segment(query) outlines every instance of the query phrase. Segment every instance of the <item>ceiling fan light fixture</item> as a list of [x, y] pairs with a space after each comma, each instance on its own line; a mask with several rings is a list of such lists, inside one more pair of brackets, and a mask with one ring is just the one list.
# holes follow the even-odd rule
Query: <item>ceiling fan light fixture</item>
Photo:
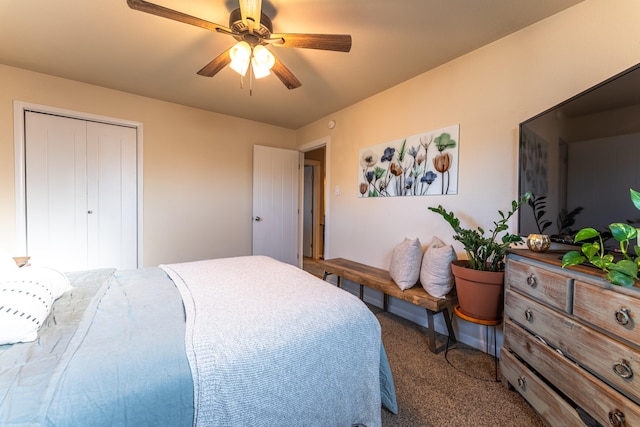
[[242, 0], [239, 2], [240, 6], [243, 23], [249, 27], [252, 34], [254, 28], [259, 28], [260, 24], [261, 10], [261, 6], [262, 0]]
[[251, 56], [251, 46], [246, 42], [242, 41], [233, 46], [229, 51], [229, 55], [231, 59], [230, 67], [244, 77], [248, 69]]
[[275, 65], [275, 58], [271, 52], [268, 49], [261, 45], [256, 45], [253, 50], [252, 67], [254, 75], [257, 79], [268, 76], [270, 73], [271, 68]]
[[[127, 0], [128, 6], [132, 9], [191, 25], [232, 37], [240, 43], [222, 52], [200, 70], [196, 74], [207, 77], [212, 77], [228, 65], [242, 76], [241, 85], [245, 75], [249, 70], [251, 82], [254, 75], [263, 76], [273, 73], [288, 89], [294, 89], [300, 87], [301, 83], [287, 67], [270, 53], [266, 59], [261, 59], [260, 46], [267, 45], [276, 45], [294, 48], [301, 48], [343, 52], [349, 52], [352, 44], [351, 36], [344, 34], [306, 34], [274, 33], [271, 18], [262, 12], [262, 0], [237, 0], [240, 7], [231, 11], [229, 18], [229, 26], [227, 27], [174, 10], [146, 0]], [[254, 55], [252, 51], [254, 47], [257, 51]]]

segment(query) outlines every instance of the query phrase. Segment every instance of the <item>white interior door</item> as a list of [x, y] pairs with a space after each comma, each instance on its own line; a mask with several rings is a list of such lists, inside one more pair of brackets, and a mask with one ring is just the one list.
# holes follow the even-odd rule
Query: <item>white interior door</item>
[[34, 112], [25, 112], [25, 187], [27, 252], [34, 265], [46, 265], [66, 271], [105, 267], [128, 269], [137, 268], [137, 162], [136, 129]]
[[128, 127], [92, 122], [87, 122], [87, 164], [88, 186], [88, 268], [112, 266], [122, 269], [137, 269], [137, 216], [136, 203], [137, 199], [136, 130]]
[[298, 246], [299, 209], [298, 202], [299, 180], [299, 161], [300, 155], [298, 151], [255, 145], [254, 149], [253, 170], [253, 240], [252, 251], [254, 255], [266, 255], [293, 265], [299, 265]]
[[32, 264], [54, 267], [64, 271], [75, 270], [77, 266], [86, 266], [88, 261], [87, 246], [87, 188], [86, 165], [86, 123], [81, 120], [30, 112], [25, 113], [25, 130], [27, 141], [25, 145], [26, 168], [26, 199], [27, 253], [32, 259]]

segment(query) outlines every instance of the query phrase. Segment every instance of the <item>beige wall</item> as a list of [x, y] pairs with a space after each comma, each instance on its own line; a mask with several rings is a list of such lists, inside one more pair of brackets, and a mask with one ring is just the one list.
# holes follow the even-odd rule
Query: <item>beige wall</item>
[[143, 123], [144, 137], [143, 242], [145, 266], [174, 262], [224, 256], [247, 255], [251, 253], [252, 151], [254, 144], [288, 148], [295, 147], [295, 131], [186, 107], [9, 67], [0, 66], [0, 247], [13, 254], [17, 248], [14, 167], [13, 104], [15, 100]]
[[[440, 204], [459, 213], [465, 223], [490, 227], [498, 209], [506, 209], [517, 195], [517, 140], [519, 123], [640, 61], [640, 3], [636, 0], [590, 0], [305, 127], [297, 132], [12, 68], [0, 65], [0, 245], [10, 252], [16, 247], [13, 130], [13, 100], [17, 100], [144, 123], [144, 265], [201, 258], [247, 254], [251, 251], [251, 147], [254, 143], [288, 148], [329, 137], [327, 231], [329, 256], [344, 256], [387, 268], [393, 245], [405, 237], [418, 237], [426, 244], [435, 234], [449, 241], [451, 233], [445, 222], [426, 208]], [[358, 149], [458, 123], [460, 127], [460, 164], [458, 195], [364, 200], [357, 197]], [[326, 125], [330, 118], [338, 123], [331, 132]], [[340, 186], [341, 195], [335, 196], [335, 186]]]
[[[640, 56], [640, 0], [589, 0], [574, 7], [368, 99], [298, 130], [297, 141], [300, 146], [330, 135], [328, 170], [327, 256], [343, 256], [384, 268], [388, 267], [392, 248], [405, 237], [419, 237], [424, 245], [435, 235], [452, 242], [450, 229], [441, 217], [427, 210], [428, 206], [442, 205], [458, 213], [465, 224], [490, 228], [499, 208], [507, 212], [512, 199], [517, 198], [517, 152], [519, 123], [639, 62]], [[361, 148], [460, 123], [458, 195], [368, 199], [358, 199], [358, 153]], [[330, 131], [326, 125], [331, 118], [338, 124]], [[335, 187], [340, 186], [340, 195], [335, 195]], [[462, 248], [456, 243], [457, 252], [462, 255]]]

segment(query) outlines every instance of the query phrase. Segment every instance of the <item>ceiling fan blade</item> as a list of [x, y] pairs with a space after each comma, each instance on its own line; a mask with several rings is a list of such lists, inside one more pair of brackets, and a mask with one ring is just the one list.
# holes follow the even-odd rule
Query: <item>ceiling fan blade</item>
[[231, 30], [227, 27], [216, 24], [193, 16], [158, 5], [142, 0], [127, 0], [128, 5], [132, 9], [181, 22], [213, 31], [231, 34]]
[[345, 52], [350, 52], [352, 41], [351, 35], [308, 34], [272, 34], [270, 40], [274, 45], [297, 48], [304, 48], [325, 50]]
[[281, 81], [289, 90], [297, 88], [302, 85], [301, 83], [293, 74], [275, 55], [275, 63], [271, 70], [271, 72], [277, 76]]
[[254, 28], [260, 28], [261, 6], [262, 0], [240, 0], [239, 3], [243, 22], [247, 25], [250, 33], [253, 33]]
[[225, 51], [219, 55], [215, 58], [209, 63], [196, 73], [202, 76], [208, 77], [212, 77], [225, 67], [231, 63], [231, 59], [229, 54], [230, 48]]

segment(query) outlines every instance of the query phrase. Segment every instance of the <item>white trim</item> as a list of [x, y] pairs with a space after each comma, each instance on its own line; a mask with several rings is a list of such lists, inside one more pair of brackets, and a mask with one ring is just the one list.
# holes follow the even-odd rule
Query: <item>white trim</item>
[[[330, 256], [328, 251], [330, 239], [330, 233], [331, 229], [330, 226], [331, 216], [330, 212], [329, 189], [331, 188], [330, 171], [330, 155], [331, 137], [327, 136], [302, 145], [297, 149], [302, 153], [323, 147], [325, 147], [325, 164], [324, 168], [325, 180], [324, 204], [325, 208], [325, 219], [324, 234], [325, 238], [324, 243], [324, 258], [329, 260]], [[302, 248], [302, 234], [300, 237], [300, 248]]]
[[304, 153], [298, 150], [298, 223], [297, 260], [297, 266], [301, 269], [303, 269], [304, 262], [303, 243], [303, 228], [304, 230], [303, 218], [304, 178]]
[[330, 137], [327, 136], [310, 142], [302, 145], [303, 146], [298, 147], [298, 150], [302, 152], [306, 152], [314, 150], [323, 147], [321, 146], [326, 146], [328, 147], [330, 143]]
[[14, 143], [15, 173], [16, 221], [16, 240], [18, 252], [26, 254], [27, 241], [26, 230], [26, 209], [25, 202], [26, 198], [25, 189], [25, 112], [30, 111], [115, 125], [136, 128], [137, 142], [137, 245], [137, 264], [139, 268], [143, 267], [143, 130], [143, 124], [138, 122], [64, 109], [49, 106], [30, 103], [14, 100]]
[[18, 101], [14, 101], [14, 144], [15, 174], [15, 193], [16, 215], [16, 243], [18, 253], [26, 254], [26, 229], [25, 172], [25, 125], [24, 116], [25, 110]]
[[[319, 173], [321, 162], [316, 160], [304, 159], [304, 167], [308, 166], [312, 167], [313, 181], [313, 191], [312, 210], [313, 214], [312, 225], [312, 254], [313, 258], [320, 258], [323, 254], [320, 253], [320, 238], [321, 234], [320, 219], [321, 221], [319, 208], [320, 204], [320, 185], [321, 185]], [[304, 221], [304, 209], [303, 211], [303, 223]], [[303, 207], [304, 205], [304, 199], [303, 201]], [[303, 228], [303, 234], [304, 232], [304, 226]]]

